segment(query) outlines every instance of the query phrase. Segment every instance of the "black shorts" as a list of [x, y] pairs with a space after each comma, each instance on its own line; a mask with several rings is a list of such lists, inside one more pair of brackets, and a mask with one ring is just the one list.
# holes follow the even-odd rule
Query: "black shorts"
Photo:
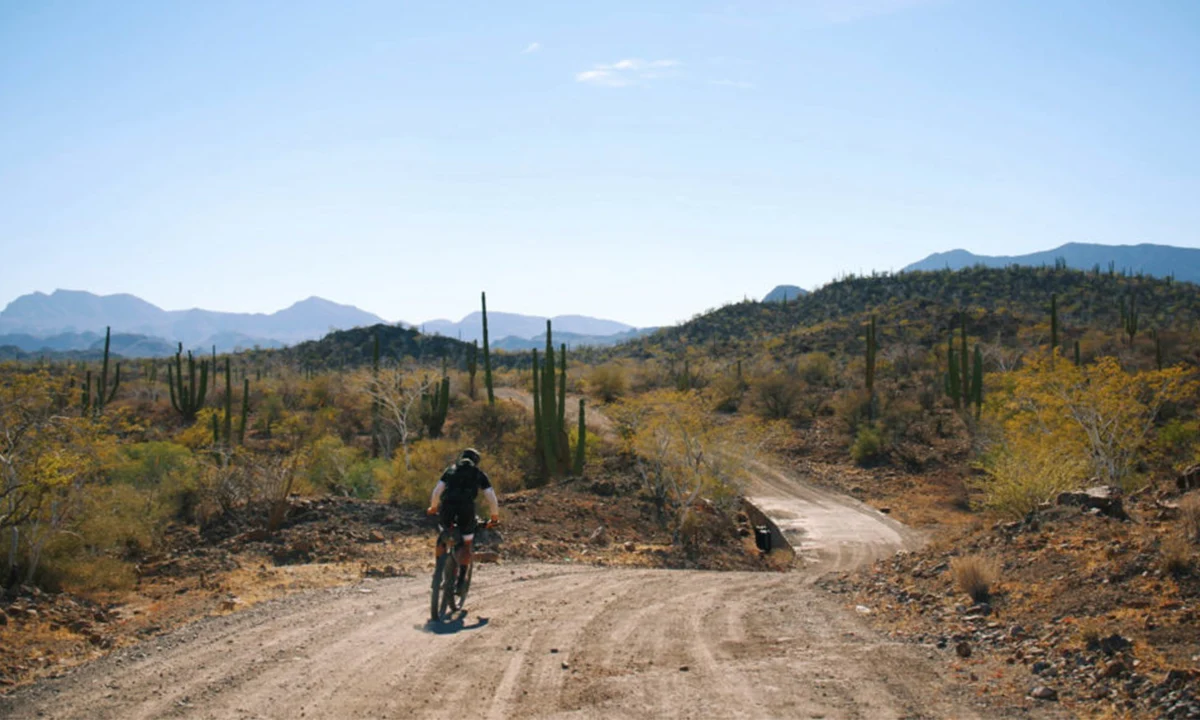
[[439, 519], [442, 527], [448, 529], [452, 525], [457, 526], [460, 532], [465, 535], [474, 534], [477, 528], [474, 500], [454, 501], [443, 502], [440, 508]]

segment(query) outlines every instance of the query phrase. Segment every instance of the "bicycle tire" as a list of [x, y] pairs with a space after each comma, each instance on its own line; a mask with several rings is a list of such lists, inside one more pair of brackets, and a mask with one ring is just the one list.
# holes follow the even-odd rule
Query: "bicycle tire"
[[430, 618], [433, 621], [441, 621], [441, 590], [443, 583], [443, 574], [446, 556], [442, 555], [437, 557], [433, 574], [431, 586], [431, 595]]
[[455, 594], [455, 586], [457, 578], [458, 564], [451, 551], [443, 555], [441, 586], [441, 596], [437, 620], [445, 622], [451, 614], [457, 610]]

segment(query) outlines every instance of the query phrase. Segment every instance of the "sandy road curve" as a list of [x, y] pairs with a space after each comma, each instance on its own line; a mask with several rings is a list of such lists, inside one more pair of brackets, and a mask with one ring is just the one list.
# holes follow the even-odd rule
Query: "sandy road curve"
[[763, 463], [755, 463], [755, 481], [748, 490], [748, 498], [775, 522], [796, 550], [810, 579], [823, 572], [849, 570], [891, 555], [899, 550], [919, 548], [924, 540], [919, 533], [853, 498], [808, 484], [794, 475]]
[[[224, 617], [208, 618], [0, 700], [0, 718], [386, 718], [473, 716], [492, 718], [971, 718], [985, 715], [942, 678], [948, 660], [928, 649], [893, 643], [868, 630], [859, 618], [808, 582], [811, 573], [723, 573], [536, 565], [480, 566], [464, 620], [437, 629], [427, 625], [427, 578], [381, 580], [287, 598]], [[802, 553], [828, 567], [846, 567], [915, 542], [908, 530], [852, 500], [809, 488], [787, 474], [771, 471], [754, 493], [798, 539]]]

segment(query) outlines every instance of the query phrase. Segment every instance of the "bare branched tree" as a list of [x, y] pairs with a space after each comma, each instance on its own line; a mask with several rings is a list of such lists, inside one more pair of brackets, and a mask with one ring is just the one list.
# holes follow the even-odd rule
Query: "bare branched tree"
[[410, 438], [418, 429], [420, 422], [420, 402], [423, 394], [429, 390], [432, 384], [428, 377], [420, 378], [414, 368], [396, 365], [380, 368], [379, 372], [365, 371], [356, 374], [356, 384], [379, 406], [381, 419], [385, 431], [381, 440], [381, 449], [385, 458], [390, 459], [398, 442], [403, 453], [406, 468], [411, 469], [411, 461], [409, 452]]

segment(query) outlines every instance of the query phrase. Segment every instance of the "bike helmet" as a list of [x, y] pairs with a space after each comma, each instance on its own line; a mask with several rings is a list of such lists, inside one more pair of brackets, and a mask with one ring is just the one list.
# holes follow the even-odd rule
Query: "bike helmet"
[[476, 450], [472, 448], [467, 448], [461, 452], [461, 459], [470, 461], [471, 465], [478, 466], [481, 459], [480, 453]]

